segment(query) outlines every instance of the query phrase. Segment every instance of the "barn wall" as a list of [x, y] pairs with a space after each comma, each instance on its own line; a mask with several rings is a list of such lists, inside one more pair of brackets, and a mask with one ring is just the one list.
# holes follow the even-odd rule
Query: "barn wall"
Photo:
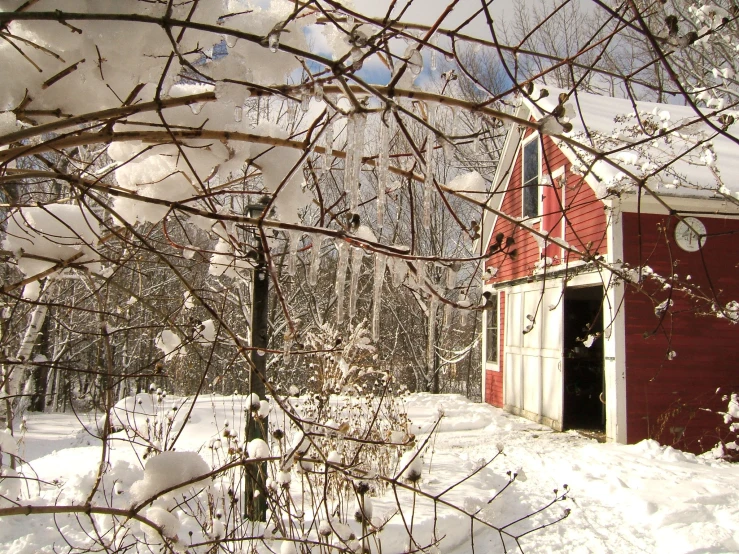
[[[739, 326], [713, 316], [699, 314], [711, 304], [699, 298], [710, 297], [713, 288], [721, 305], [739, 299], [739, 271], [733, 264], [736, 257], [725, 254], [737, 251], [736, 234], [719, 234], [739, 231], [739, 220], [700, 217], [709, 236], [701, 252], [689, 253], [681, 250], [674, 241], [675, 219], [660, 215], [623, 213], [624, 259], [633, 267], [646, 264], [659, 275], [669, 276], [676, 272], [683, 279], [689, 274], [697, 296], [691, 300], [686, 294], [672, 290], [672, 311], [661, 321], [655, 314], [655, 306], [670, 297], [670, 289], [664, 290], [663, 285], [650, 278], [644, 278], [642, 292], [627, 286], [625, 300], [627, 441], [632, 443], [647, 438], [693, 451], [704, 451], [714, 446], [718, 439], [716, 429], [724, 427], [720, 416], [700, 409], [726, 410], [726, 402], [720, 399], [724, 393], [739, 390], [739, 372], [737, 368]], [[669, 351], [677, 353], [673, 360], [667, 360]]]
[[[562, 237], [563, 231], [567, 242], [582, 251], [605, 254], [607, 250], [606, 233], [607, 222], [603, 204], [581, 177], [571, 173], [571, 167], [562, 151], [556, 146], [550, 137], [545, 136], [542, 157], [542, 173], [554, 174], [561, 168], [565, 168], [564, 183], [555, 177], [553, 185], [544, 188], [542, 206], [543, 216], [532, 226], [536, 229], [548, 232], [554, 237]], [[506, 238], [512, 237], [514, 242], [507, 251], [516, 250], [513, 257], [502, 252], [495, 254], [486, 262], [486, 267], [491, 266], [498, 268], [498, 273], [492, 282], [499, 283], [531, 275], [544, 254], [531, 233], [517, 225], [498, 217], [491, 235], [491, 244], [498, 233], [503, 233]], [[500, 208], [503, 213], [515, 217], [522, 216], [522, 153], [520, 148], [511, 173], [510, 181]], [[559, 246], [548, 244], [545, 255], [553, 260], [553, 269], [567, 261], [568, 256]], [[569, 257], [570, 263], [580, 260]]]
[[485, 376], [485, 402], [498, 407], [504, 407], [503, 388], [504, 362], [504, 346], [505, 324], [505, 293], [500, 291], [498, 300], [499, 306], [499, 321], [498, 354], [499, 370], [497, 371], [486, 369]]

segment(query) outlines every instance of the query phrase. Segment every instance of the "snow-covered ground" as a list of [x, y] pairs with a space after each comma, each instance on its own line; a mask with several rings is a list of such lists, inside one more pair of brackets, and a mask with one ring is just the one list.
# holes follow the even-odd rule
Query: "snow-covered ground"
[[[475, 475], [441, 497], [471, 512], [481, 509], [481, 518], [501, 526], [548, 503], [554, 496], [553, 490], [569, 486], [568, 500], [557, 503], [534, 520], [541, 523], [558, 518], [566, 508], [572, 511], [566, 520], [522, 537], [521, 544], [526, 553], [565, 552], [576, 554], [595, 553], [739, 553], [739, 465], [704, 459], [647, 441], [631, 446], [601, 444], [573, 433], [559, 433], [486, 405], [472, 403], [459, 396], [415, 394], [407, 398], [406, 407], [419, 442], [443, 412], [439, 432], [427, 442], [420, 488], [435, 495], [479, 468], [481, 460], [491, 460], [501, 447], [504, 453]], [[82, 504], [95, 480], [101, 448], [82, 431], [82, 423], [74, 415], [30, 415], [18, 452], [29, 461], [23, 473], [36, 476], [46, 484], [24, 484], [21, 504]], [[77, 515], [6, 516], [0, 520], [0, 552], [20, 554], [69, 550], [57, 527], [63, 529], [67, 540], [84, 542], [85, 536], [77, 528]], [[199, 450], [206, 462], [212, 464], [212, 449], [207, 449], [228, 420], [233, 428], [240, 428], [241, 397], [202, 397], [195, 405], [189, 422], [177, 444], [177, 451]], [[435, 528], [432, 505], [419, 499], [415, 507], [414, 530], [421, 539], [444, 537], [437, 546], [443, 554], [472, 552], [469, 518], [448, 508], [439, 510]], [[129, 486], [144, 476], [138, 457], [142, 454], [121, 443], [112, 452], [111, 467], [118, 480], [116, 492], [125, 496]], [[405, 552], [409, 544], [400, 516], [394, 517], [383, 532], [382, 553]], [[500, 543], [497, 534], [476, 524], [474, 552], [498, 552]], [[393, 494], [374, 499], [375, 519], [396, 508]], [[491, 505], [486, 502], [507, 483], [509, 469], [520, 476]], [[399, 495], [405, 517], [411, 512], [407, 496]], [[523, 522], [514, 528], [521, 532], [530, 524]]]

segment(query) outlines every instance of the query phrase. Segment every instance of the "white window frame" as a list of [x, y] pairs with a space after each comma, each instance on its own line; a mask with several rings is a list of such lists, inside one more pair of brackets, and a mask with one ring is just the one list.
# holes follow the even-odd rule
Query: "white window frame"
[[489, 292], [496, 296], [497, 300], [495, 314], [497, 326], [497, 355], [495, 363], [488, 361], [488, 320], [492, 313], [491, 310], [484, 310], [483, 327], [483, 365], [485, 369], [498, 372], [500, 371], [501, 347], [500, 349], [501, 338], [500, 315], [500, 291], [495, 289], [486, 287], [484, 292]]
[[[521, 192], [522, 196], [521, 200], [522, 216], [530, 223], [534, 223], [540, 221], [543, 210], [542, 192], [541, 188], [542, 168], [542, 145], [540, 139], [539, 132], [535, 132], [521, 142]], [[537, 152], [538, 156], [537, 163], [537, 216], [524, 216], [525, 206], [524, 172], [525, 164], [525, 148], [533, 141], [537, 141]]]
[[[567, 221], [566, 192], [567, 187], [566, 182], [567, 177], [566, 164], [563, 164], [551, 172], [551, 186], [559, 189], [560, 200], [562, 207], [564, 218], [563, 216], [560, 223], [561, 235], [561, 239], [566, 240]], [[564, 263], [566, 248], [560, 248], [560, 259], [561, 263]]]

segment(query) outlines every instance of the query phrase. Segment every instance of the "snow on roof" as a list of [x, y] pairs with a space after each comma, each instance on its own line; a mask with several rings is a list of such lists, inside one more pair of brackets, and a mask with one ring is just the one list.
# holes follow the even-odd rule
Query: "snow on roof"
[[[635, 184], [628, 172], [638, 178], [647, 177], [647, 184], [654, 191], [666, 196], [711, 197], [739, 199], [739, 184], [734, 177], [739, 171], [739, 146], [731, 137], [739, 138], [736, 124], [730, 126], [727, 133], [718, 132], [703, 121], [700, 116], [706, 116], [719, 130], [729, 117], [739, 121], [739, 111], [725, 110], [721, 104], [711, 103], [714, 109], [702, 109], [700, 114], [688, 106], [643, 102], [636, 102], [637, 111], [630, 100], [579, 92], [564, 100], [565, 114], [558, 122], [570, 122], [573, 128], [565, 134], [561, 125], [550, 116], [545, 131], [568, 138], [605, 154], [609, 161], [595, 160], [594, 156], [557, 137], [553, 137], [573, 164], [573, 169], [585, 173], [589, 182], [601, 198], [610, 192], [635, 192]], [[559, 106], [561, 94], [570, 92], [540, 84], [525, 102], [535, 120], [542, 120]], [[549, 94], [539, 98], [545, 88]]]

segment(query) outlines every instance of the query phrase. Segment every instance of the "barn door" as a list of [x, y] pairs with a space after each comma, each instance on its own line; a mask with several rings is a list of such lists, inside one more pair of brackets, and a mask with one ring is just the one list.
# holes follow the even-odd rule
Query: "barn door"
[[562, 415], [562, 320], [561, 283], [557, 280], [514, 287], [506, 297], [506, 320], [504, 350], [505, 404], [515, 412], [561, 430]]
[[606, 414], [605, 398], [603, 320], [603, 288], [599, 285], [577, 288], [566, 288], [564, 302], [564, 374], [563, 417], [564, 429], [580, 429], [605, 432]]

